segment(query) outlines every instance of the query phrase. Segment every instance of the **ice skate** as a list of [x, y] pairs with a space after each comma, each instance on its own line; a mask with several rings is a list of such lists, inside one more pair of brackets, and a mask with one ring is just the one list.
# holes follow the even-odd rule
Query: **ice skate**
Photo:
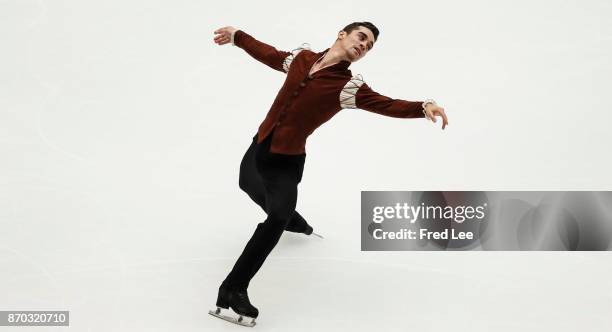
[[[233, 291], [222, 288], [220, 288], [216, 305], [217, 305], [217, 309], [214, 311], [210, 310], [209, 314], [232, 323], [248, 327], [252, 327], [256, 325], [255, 319], [258, 317], [258, 309], [251, 304], [248, 298], [248, 295], [246, 291]], [[226, 315], [221, 311], [226, 308], [230, 315]]]
[[304, 231], [304, 234], [307, 235], [313, 235], [318, 237], [322, 239], [323, 239], [323, 236], [320, 235], [314, 232], [313, 233], [313, 228], [309, 225], [308, 224], [306, 231]]
[[215, 311], [210, 310], [209, 313], [211, 315], [227, 321], [239, 325], [249, 327], [253, 327], [256, 325], [255, 318], [250, 317], [246, 316], [238, 315], [238, 317], [233, 317], [238, 314], [234, 312], [231, 313], [231, 315], [226, 315], [222, 313], [223, 308], [218, 307]]

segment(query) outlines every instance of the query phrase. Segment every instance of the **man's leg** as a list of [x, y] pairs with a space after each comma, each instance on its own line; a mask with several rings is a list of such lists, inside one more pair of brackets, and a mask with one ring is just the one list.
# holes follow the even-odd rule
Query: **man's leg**
[[232, 270], [224, 281], [222, 287], [230, 289], [243, 290], [247, 289], [250, 281], [260, 268], [267, 257], [278, 242], [285, 228], [294, 214], [297, 198], [297, 186], [300, 180], [295, 177], [295, 172], [286, 172], [282, 171], [277, 172], [272, 180], [263, 179], [266, 197], [266, 211], [268, 211], [268, 216], [266, 220], [258, 225], [254, 233], [235, 264]]
[[[267, 213], [266, 204], [266, 194], [263, 180], [256, 167], [255, 162], [256, 141], [254, 139], [253, 142], [243, 157], [240, 167], [239, 184], [240, 188], [256, 203]], [[309, 234], [309, 232], [312, 232], [312, 228], [300, 214], [295, 210], [285, 230], [292, 232]]]

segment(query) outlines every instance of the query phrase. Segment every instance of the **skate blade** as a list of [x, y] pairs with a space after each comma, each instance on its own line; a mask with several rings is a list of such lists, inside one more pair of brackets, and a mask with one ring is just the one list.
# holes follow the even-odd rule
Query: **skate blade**
[[322, 239], [324, 239], [324, 237], [314, 232], [311, 234], [314, 235]]
[[221, 310], [222, 309], [218, 308], [214, 311], [210, 310], [209, 313], [211, 315], [226, 321], [239, 325], [247, 327], [253, 327], [256, 325], [255, 318], [250, 317], [246, 316], [239, 316], [239, 318], [237, 318], [221, 314]]

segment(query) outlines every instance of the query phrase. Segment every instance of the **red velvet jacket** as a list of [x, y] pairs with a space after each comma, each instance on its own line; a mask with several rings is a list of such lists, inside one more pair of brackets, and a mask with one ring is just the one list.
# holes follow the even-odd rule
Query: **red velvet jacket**
[[330, 48], [317, 54], [304, 46], [290, 52], [280, 51], [273, 47], [257, 40], [242, 30], [238, 30], [233, 34], [232, 43], [243, 49], [254, 58], [274, 69], [288, 74], [285, 81], [277, 95], [266, 117], [258, 128], [258, 143], [264, 140], [271, 131], [276, 127], [269, 152], [292, 155], [304, 154], [307, 137], [317, 128], [343, 109], [359, 108], [387, 116], [402, 118], [424, 118], [422, 101], [408, 101], [386, 97], [372, 90], [363, 80], [360, 75], [353, 76], [348, 68], [352, 62], [344, 60], [334, 65], [316, 71], [311, 77], [308, 75], [314, 63], [324, 55]]

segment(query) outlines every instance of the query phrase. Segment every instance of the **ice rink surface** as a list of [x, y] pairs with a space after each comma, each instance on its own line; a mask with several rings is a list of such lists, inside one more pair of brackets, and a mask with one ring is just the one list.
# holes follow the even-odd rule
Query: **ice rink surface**
[[445, 131], [427, 121], [391, 119], [361, 110], [344, 110], [309, 137], [304, 175], [299, 190], [298, 209], [324, 240], [286, 232], [248, 289], [252, 303], [261, 310], [255, 329], [269, 331], [504, 331], [607, 332], [612, 330], [612, 266], [610, 252], [360, 252], [360, 190], [610, 190], [612, 162], [609, 151], [612, 102], [607, 97], [612, 75], [612, 5], [606, 1], [399, 2], [391, 1], [288, 2], [102, 1], [1, 0], [0, 6], [0, 204], [0, 310], [70, 310], [70, 327], [0, 327], [0, 331], [229, 331], [245, 329], [207, 315], [214, 306], [217, 289], [264, 214], [238, 187], [239, 162], [283, 81], [283, 75], [255, 61], [239, 48], [213, 44], [213, 30], [230, 24], [279, 49], [290, 50], [307, 41], [317, 52], [331, 46], [339, 29], [356, 20], [372, 21], [382, 32], [369, 56], [350, 66], [375, 90], [390, 97], [412, 100], [433, 98], [446, 108], [451, 123]]

